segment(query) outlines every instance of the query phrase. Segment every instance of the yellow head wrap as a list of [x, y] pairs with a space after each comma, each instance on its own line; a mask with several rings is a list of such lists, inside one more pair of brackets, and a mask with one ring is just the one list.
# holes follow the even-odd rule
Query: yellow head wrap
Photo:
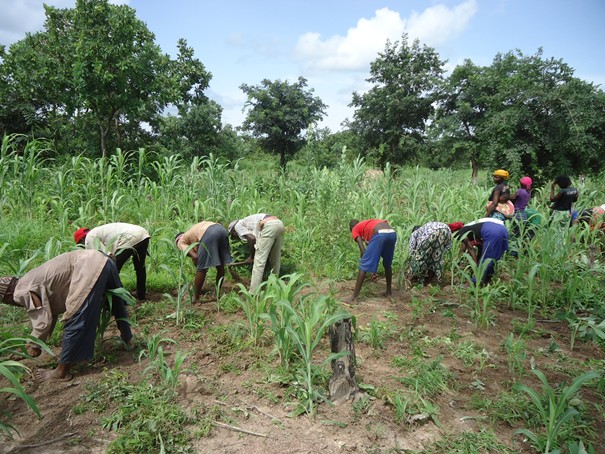
[[498, 176], [506, 180], [508, 180], [510, 177], [509, 172], [505, 170], [501, 169], [499, 169], [493, 172], [493, 176]]

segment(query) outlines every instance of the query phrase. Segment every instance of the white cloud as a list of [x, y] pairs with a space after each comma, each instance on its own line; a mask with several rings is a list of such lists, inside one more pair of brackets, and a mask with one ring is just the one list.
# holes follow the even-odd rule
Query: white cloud
[[299, 38], [295, 51], [295, 57], [306, 61], [306, 65], [309, 69], [330, 70], [358, 70], [365, 69], [370, 61], [375, 57], [377, 51], [383, 49], [387, 39], [395, 40], [400, 37], [403, 31], [404, 22], [401, 18], [399, 13], [386, 8], [376, 10], [374, 18], [368, 19], [363, 18], [358, 20], [356, 27], [349, 29], [345, 37], [336, 35], [322, 41], [319, 33], [310, 32], [303, 35]]
[[406, 31], [412, 39], [418, 38], [423, 43], [432, 46], [436, 46], [446, 42], [449, 39], [461, 33], [465, 29], [472, 18], [478, 10], [476, 0], [468, 0], [452, 9], [450, 9], [441, 4], [428, 8], [421, 13], [413, 11], [407, 21], [406, 27]]
[[420, 13], [412, 12], [409, 19], [402, 19], [399, 13], [388, 8], [377, 9], [373, 18], [368, 19], [364, 18], [359, 19], [355, 27], [348, 30], [346, 36], [335, 35], [324, 40], [319, 33], [309, 32], [299, 37], [294, 56], [304, 62], [304, 66], [310, 70], [333, 70], [348, 71], [365, 70], [378, 53], [383, 50], [387, 40], [398, 41], [405, 31], [411, 39], [419, 38], [423, 44], [438, 45], [463, 31], [477, 11], [476, 0], [468, 0], [451, 9], [441, 4], [428, 8]]

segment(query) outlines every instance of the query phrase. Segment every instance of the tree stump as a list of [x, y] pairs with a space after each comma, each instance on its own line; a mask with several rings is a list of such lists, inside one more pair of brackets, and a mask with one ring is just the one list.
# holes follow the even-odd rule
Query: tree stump
[[344, 319], [330, 327], [329, 332], [330, 336], [331, 352], [336, 353], [347, 351], [349, 354], [331, 361], [331, 366], [333, 374], [329, 383], [329, 393], [331, 402], [337, 405], [347, 401], [354, 401], [362, 395], [356, 383], [355, 376], [355, 350], [352, 335], [351, 324], [351, 319]]

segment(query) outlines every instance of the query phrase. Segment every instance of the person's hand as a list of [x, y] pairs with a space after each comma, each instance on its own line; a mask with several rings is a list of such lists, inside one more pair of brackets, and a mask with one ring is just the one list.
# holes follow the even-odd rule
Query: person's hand
[[245, 261], [246, 264], [252, 264], [254, 263], [254, 259], [252, 257], [248, 257]]

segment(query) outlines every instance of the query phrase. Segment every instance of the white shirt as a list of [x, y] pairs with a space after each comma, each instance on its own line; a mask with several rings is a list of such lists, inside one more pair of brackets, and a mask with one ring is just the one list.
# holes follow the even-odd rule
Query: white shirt
[[85, 243], [85, 249], [97, 249], [109, 254], [113, 254], [122, 249], [131, 248], [150, 236], [147, 230], [140, 226], [127, 223], [110, 223], [91, 229], [86, 236]]
[[240, 239], [246, 241], [245, 235], [252, 234], [257, 240], [260, 235], [260, 230], [259, 225], [262, 220], [268, 215], [264, 213], [258, 213], [239, 220], [235, 225], [234, 228]]

